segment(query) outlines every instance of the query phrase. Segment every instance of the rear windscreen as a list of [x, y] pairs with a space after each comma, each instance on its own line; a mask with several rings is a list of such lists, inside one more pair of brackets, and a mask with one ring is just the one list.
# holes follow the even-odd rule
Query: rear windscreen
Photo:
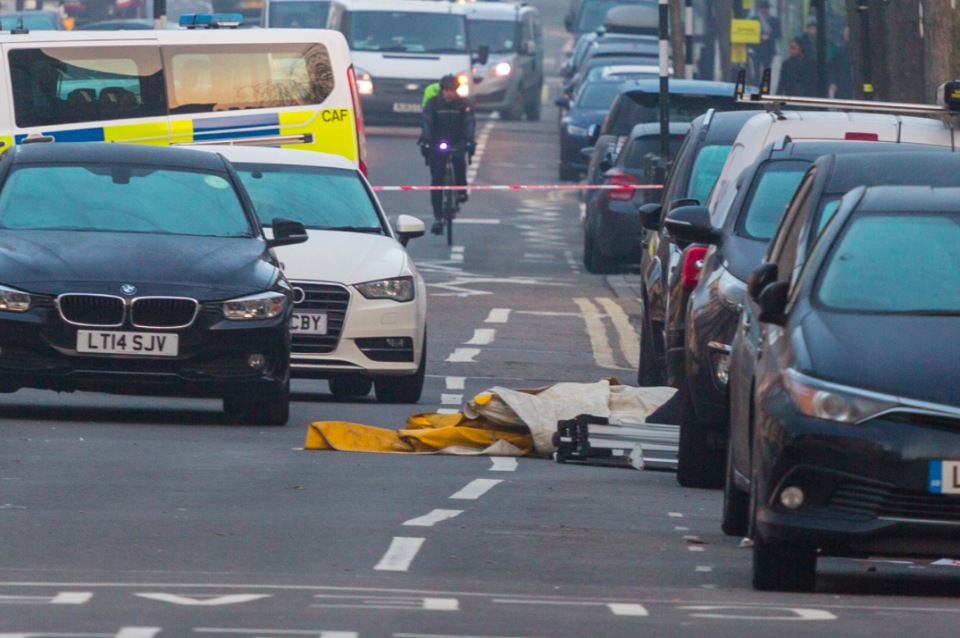
[[466, 19], [461, 15], [434, 13], [376, 11], [356, 11], [349, 14], [345, 26], [347, 40], [352, 50], [411, 53], [467, 53]]
[[162, 47], [169, 97], [170, 112], [176, 114], [322, 104], [334, 89], [334, 76], [327, 47], [316, 43], [290, 44], [203, 45]]
[[[622, 164], [625, 168], [634, 169], [642, 169], [644, 159], [648, 156], [659, 156], [660, 152], [660, 140], [659, 136], [652, 136], [634, 139], [623, 151], [626, 155]], [[676, 157], [685, 137], [675, 135], [670, 137], [670, 157]]]
[[576, 107], [581, 109], [600, 110], [608, 110], [618, 94], [619, 87], [618, 83], [597, 82], [585, 85], [581, 92], [576, 103]]
[[166, 116], [166, 101], [159, 49], [155, 47], [118, 47], [48, 48], [14, 49], [8, 52], [16, 123], [20, 128], [133, 118]]
[[[659, 121], [659, 95], [646, 93], [639, 97], [623, 95], [618, 99], [614, 118], [609, 123], [608, 135], [627, 136], [637, 124], [655, 122]], [[670, 122], [691, 122], [711, 108], [725, 110], [725, 105], [732, 104], [732, 98], [711, 96], [691, 96], [671, 95], [669, 103]]]
[[270, 2], [269, 7], [269, 26], [273, 28], [302, 28], [321, 29], [326, 28], [330, 5], [330, 0], [300, 0], [289, 2]]

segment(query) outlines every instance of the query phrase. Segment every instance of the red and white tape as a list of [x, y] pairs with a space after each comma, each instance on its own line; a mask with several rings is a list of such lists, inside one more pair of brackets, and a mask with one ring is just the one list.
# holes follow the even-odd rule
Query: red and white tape
[[373, 186], [373, 191], [431, 191], [454, 190], [493, 190], [497, 191], [518, 190], [609, 190], [630, 188], [640, 190], [657, 190], [662, 189], [663, 185], [612, 185], [608, 184], [598, 185], [572, 184], [565, 184], [561, 185], [479, 185], [457, 186]]

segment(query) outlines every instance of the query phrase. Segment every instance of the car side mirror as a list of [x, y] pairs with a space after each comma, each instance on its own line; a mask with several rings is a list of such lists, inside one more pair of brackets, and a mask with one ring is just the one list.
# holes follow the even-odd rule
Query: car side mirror
[[476, 53], [472, 56], [474, 61], [475, 62], [481, 65], [487, 64], [489, 57], [490, 51], [490, 47], [487, 45], [480, 45], [477, 49]]
[[269, 248], [298, 244], [308, 241], [309, 237], [305, 228], [301, 222], [294, 221], [282, 218], [274, 218], [271, 223], [273, 238], [266, 241]]
[[656, 232], [660, 230], [659, 218], [662, 210], [662, 205], [655, 203], [650, 203], [639, 206], [640, 221], [642, 228]]
[[407, 215], [399, 215], [396, 221], [396, 234], [401, 245], [406, 246], [411, 239], [422, 237], [425, 233], [425, 225], [423, 221], [415, 217]]
[[564, 78], [568, 78], [574, 73], [574, 69], [570, 61], [566, 61], [562, 66], [559, 72], [560, 76]]
[[589, 162], [592, 158], [595, 148], [596, 147], [591, 146], [581, 149], [580, 154], [580, 158], [585, 161]]
[[562, 97], [555, 100], [555, 105], [561, 108], [569, 109], [571, 104], [569, 97]]
[[690, 198], [683, 198], [672, 201], [669, 210], [672, 211], [680, 207], [695, 206], [700, 206], [701, 204], [698, 199]]
[[786, 309], [788, 301], [790, 285], [787, 281], [778, 281], [777, 282], [767, 285], [760, 294], [757, 300], [759, 308], [758, 320], [763, 323], [768, 323], [781, 326], [786, 325]]
[[720, 238], [720, 232], [713, 227], [710, 221], [709, 210], [702, 206], [681, 206], [671, 210], [664, 222], [665, 229], [680, 243], [687, 244], [717, 244]]
[[747, 281], [747, 291], [753, 301], [759, 301], [760, 294], [769, 285], [777, 280], [778, 276], [778, 267], [776, 263], [768, 262], [763, 262], [749, 274]]
[[525, 45], [524, 49], [524, 53], [528, 55], [533, 56], [537, 54], [537, 45], [535, 40], [528, 40]]
[[605, 173], [610, 170], [613, 166], [614, 161], [613, 160], [612, 154], [608, 152], [601, 158], [598, 164], [598, 168], [601, 172]]

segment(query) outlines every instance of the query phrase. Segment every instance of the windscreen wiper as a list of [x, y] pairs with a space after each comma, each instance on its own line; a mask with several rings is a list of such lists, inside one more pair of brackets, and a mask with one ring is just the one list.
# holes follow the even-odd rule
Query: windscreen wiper
[[383, 229], [380, 227], [339, 226], [338, 226], [320, 226], [316, 227], [309, 227], [310, 229], [317, 230], [339, 231], [350, 232], [383, 234]]

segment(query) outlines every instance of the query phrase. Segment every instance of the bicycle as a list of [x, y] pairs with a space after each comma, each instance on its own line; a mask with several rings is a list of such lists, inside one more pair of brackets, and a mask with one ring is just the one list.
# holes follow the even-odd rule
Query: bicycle
[[[447, 246], [453, 246], [453, 221], [460, 209], [459, 191], [448, 189], [443, 191], [443, 203], [442, 214], [446, 232]], [[456, 184], [452, 158], [454, 152], [449, 152], [446, 156], [443, 186], [449, 187], [457, 185]]]

